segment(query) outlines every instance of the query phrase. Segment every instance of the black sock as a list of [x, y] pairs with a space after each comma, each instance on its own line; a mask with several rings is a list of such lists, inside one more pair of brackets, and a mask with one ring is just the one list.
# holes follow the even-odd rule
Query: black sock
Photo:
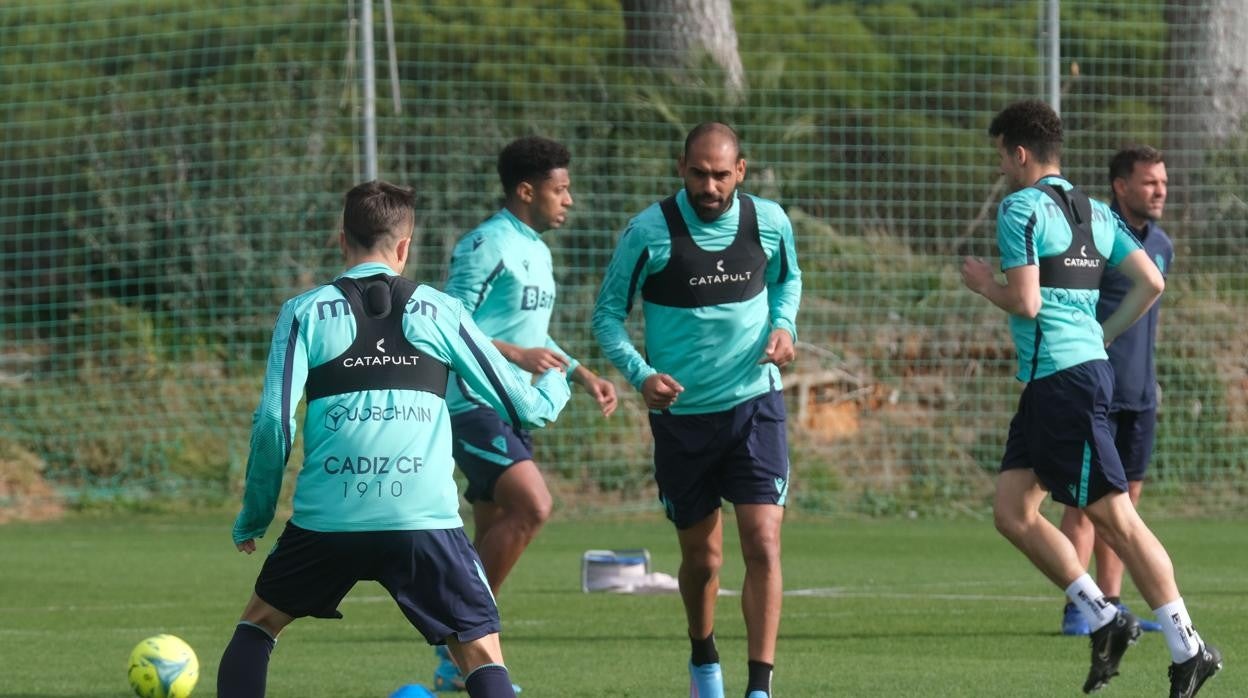
[[471, 698], [515, 698], [515, 694], [510, 680], [509, 673], [505, 666], [497, 664], [488, 664], [477, 668], [467, 675], [465, 679], [466, 689]]
[[1105, 600], [1109, 603], [1116, 606], [1120, 603], [1120, 596], [1105, 596]]
[[267, 672], [271, 652], [276, 641], [263, 630], [248, 623], [239, 623], [232, 638], [224, 651], [219, 664], [217, 679], [217, 694], [219, 698], [261, 698], [265, 695]]
[[746, 695], [754, 691], [763, 691], [767, 696], [771, 696], [771, 682], [774, 665], [767, 663], [751, 660], [748, 661], [748, 681], [746, 691]]
[[691, 646], [691, 663], [696, 666], [706, 665], [719, 662], [719, 657], [714, 638], [713, 630], [705, 639], [697, 639], [690, 636]]

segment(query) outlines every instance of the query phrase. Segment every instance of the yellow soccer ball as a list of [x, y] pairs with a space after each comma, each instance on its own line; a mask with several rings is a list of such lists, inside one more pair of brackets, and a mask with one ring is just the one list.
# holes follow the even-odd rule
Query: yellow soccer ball
[[174, 635], [162, 634], [144, 639], [131, 651], [128, 674], [129, 683], [139, 698], [189, 698], [199, 676], [199, 667], [196, 655], [188, 644]]

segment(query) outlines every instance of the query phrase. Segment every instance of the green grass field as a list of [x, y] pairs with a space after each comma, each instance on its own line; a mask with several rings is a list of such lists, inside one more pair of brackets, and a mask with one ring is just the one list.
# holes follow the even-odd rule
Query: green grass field
[[[982, 520], [794, 520], [785, 528], [785, 602], [775, 683], [777, 696], [1078, 696], [1088, 661], [1087, 640], [1059, 637], [1060, 595]], [[228, 539], [230, 514], [79, 516], [55, 523], [0, 525], [0, 698], [125, 696], [127, 653], [142, 637], [162, 632], [178, 634], [198, 651], [202, 674], [196, 697], [215, 695], [215, 666], [254, 580], [261, 558], [235, 553]], [[506, 660], [527, 696], [686, 696], [688, 643], [683, 636], [683, 614], [676, 595], [626, 596], [579, 592], [579, 558], [586, 548], [647, 547], [658, 571], [676, 573], [675, 537], [658, 515], [634, 520], [552, 522], [521, 561], [501, 596]], [[383, 698], [402, 683], [428, 682], [433, 666], [432, 652], [405, 622], [381, 587], [365, 582], [344, 601], [344, 621], [300, 620], [285, 632], [274, 654], [269, 677], [269, 695]], [[1245, 641], [1248, 636], [1248, 533], [1242, 520], [1176, 521], [1157, 522], [1155, 529], [1172, 553], [1186, 599], [1201, 632], [1222, 647], [1228, 668], [1203, 689], [1201, 696], [1248, 696]], [[1110, 696], [1165, 695], [1168, 655], [1160, 635], [1150, 634], [1124, 659], [1124, 672], [1102, 694]], [[723, 597], [717, 631], [729, 697], [743, 695], [745, 674], [744, 629], [735, 597]], [[742, 573], [738, 550], [730, 546], [723, 577], [724, 588], [739, 589]], [[1127, 589], [1127, 603], [1144, 608], [1133, 589]]]

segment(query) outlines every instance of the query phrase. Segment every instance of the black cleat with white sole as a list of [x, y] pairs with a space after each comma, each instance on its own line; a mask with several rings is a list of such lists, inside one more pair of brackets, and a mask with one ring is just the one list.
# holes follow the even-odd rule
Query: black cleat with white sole
[[1202, 644], [1197, 654], [1185, 662], [1171, 664], [1169, 670], [1171, 685], [1170, 698], [1191, 698], [1196, 695], [1205, 681], [1217, 673], [1223, 666], [1222, 656], [1217, 648]]
[[1091, 633], [1091, 667], [1083, 688], [1084, 693], [1092, 693], [1104, 687], [1111, 678], [1119, 674], [1118, 668], [1122, 657], [1130, 645], [1134, 645], [1140, 636], [1141, 630], [1138, 620], [1131, 613], [1120, 611], [1111, 622]]

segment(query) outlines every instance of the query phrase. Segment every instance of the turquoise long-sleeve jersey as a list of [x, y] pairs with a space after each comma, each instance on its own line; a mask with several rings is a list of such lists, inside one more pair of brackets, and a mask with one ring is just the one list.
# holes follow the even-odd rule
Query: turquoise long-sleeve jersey
[[[548, 335], [557, 293], [550, 250], [537, 232], [506, 209], [502, 209], [461, 238], [453, 250], [445, 293], [461, 301], [476, 323], [487, 336], [524, 348], [545, 347], [569, 358], [567, 377], [580, 365]], [[452, 414], [458, 414], [487, 404], [469, 387], [457, 380], [447, 387], [447, 401]]]
[[[1107, 358], [1102, 328], [1097, 318], [1096, 309], [1100, 293], [1098, 289], [1049, 288], [1041, 285], [1041, 309], [1034, 319], [1011, 314], [1008, 320], [1018, 359], [1017, 379], [1024, 382], [1038, 379], [1087, 361]], [[1002, 271], [1025, 265], [1040, 265], [1042, 259], [1060, 255], [1072, 244], [1073, 232], [1064, 212], [1044, 193], [1032, 186], [1008, 195], [1000, 204], [997, 219], [997, 235]], [[1142, 247], [1120, 218], [1104, 203], [1091, 199], [1091, 227], [1095, 251], [1083, 250], [1083, 257], [1099, 252], [1110, 268], [1117, 267], [1126, 256]], [[1037, 182], [1068, 190], [1074, 188], [1070, 182], [1059, 176], [1047, 176]]]
[[[403, 356], [402, 349], [379, 342], [363, 357], [340, 359], [357, 337], [357, 321], [341, 291], [333, 285], [324, 285], [289, 300], [283, 305], [274, 329], [261, 400], [254, 417], [242, 508], [232, 529], [235, 544], [262, 536], [272, 521], [296, 430], [296, 411], [312, 370], [336, 360], [342, 364], [369, 362], [402, 366], [430, 359], [442, 363], [501, 415], [518, 426], [539, 427], [557, 418], [570, 394], [565, 377], [555, 370], [545, 373], [533, 384], [501, 356], [458, 301], [428, 286], [417, 286], [403, 311], [402, 332], [407, 342], [425, 356]], [[371, 389], [309, 398], [304, 419], [304, 457], [294, 492], [292, 523], [312, 531], [336, 531], [443, 529], [461, 527], [451, 452], [451, 431], [446, 403], [441, 395], [418, 389]], [[381, 263], [364, 263], [351, 268], [343, 276], [359, 279], [394, 272]]]
[[[781, 386], [779, 370], [774, 364], [759, 364], [772, 329], [786, 329], [796, 341], [796, 320], [802, 287], [791, 222], [777, 203], [742, 193], [717, 220], [707, 223], [697, 217], [683, 188], [674, 201], [696, 247], [710, 254], [728, 249], [737, 237], [741, 208], [739, 197], [750, 196], [757, 214], [758, 239], [766, 256], [765, 291], [745, 300], [698, 307], [674, 307], [643, 300], [645, 356], [635, 348], [624, 322], [647, 279], [662, 272], [671, 258], [672, 238], [659, 202], [649, 207], [627, 224], [604, 278], [593, 314], [593, 331], [605, 354], [637, 390], [656, 371], [672, 375], [685, 389], [669, 410], [679, 415], [722, 411]], [[714, 273], [687, 280], [690, 286], [716, 282]]]

